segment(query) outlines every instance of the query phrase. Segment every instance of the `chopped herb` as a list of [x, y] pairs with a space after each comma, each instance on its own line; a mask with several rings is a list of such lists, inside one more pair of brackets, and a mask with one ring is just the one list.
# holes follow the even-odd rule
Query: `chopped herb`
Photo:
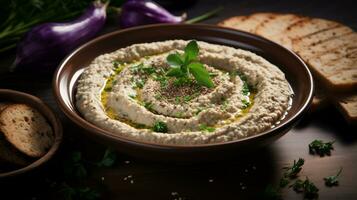
[[245, 81], [243, 81], [242, 92], [242, 94], [246, 96], [249, 95], [250, 91], [250, 88], [247, 82]]
[[175, 102], [176, 104], [180, 104], [181, 100], [182, 99], [178, 96], [175, 97]]
[[161, 88], [166, 88], [168, 84], [168, 78], [166, 76], [154, 74], [154, 80], [159, 81], [160, 83]]
[[113, 62], [113, 66], [114, 68], [118, 68], [121, 64], [121, 62], [117, 61], [113, 61], [112, 64]]
[[319, 189], [315, 186], [315, 184], [308, 179], [308, 177], [306, 177], [306, 179], [303, 181], [299, 179], [295, 181], [295, 183], [289, 187], [292, 187], [294, 191], [299, 192], [303, 192], [304, 196], [304, 198], [309, 199], [314, 199], [318, 198], [318, 193]]
[[199, 107], [198, 107], [195, 113], [197, 115], [204, 110], [202, 109], [204, 108]]
[[151, 111], [152, 109], [153, 104], [150, 102], [144, 102], [144, 106], [146, 109]]
[[243, 82], [247, 82], [247, 76], [239, 72], [237, 72], [237, 74]]
[[142, 79], [139, 79], [135, 81], [133, 86], [134, 88], [138, 88], [142, 89], [145, 83], [146, 82]]
[[183, 100], [184, 98], [184, 102], [186, 102], [190, 101], [193, 97], [191, 95], [188, 95], [184, 96]]
[[325, 184], [325, 185], [329, 187], [336, 186], [340, 183], [339, 182], [338, 178], [342, 171], [342, 168], [340, 168], [340, 169], [336, 175], [330, 176], [324, 178]]
[[133, 72], [135, 74], [141, 73], [144, 74], [148, 74], [148, 75], [152, 74], [156, 72], [155, 68], [151, 67], [144, 66], [144, 65], [145, 64], [141, 63], [140, 64], [132, 66], [130, 69], [132, 73]]
[[159, 121], [158, 121], [154, 123], [152, 130], [156, 132], [166, 133], [168, 132], [168, 128], [165, 122]]
[[156, 72], [155, 69], [156, 68], [150, 67], [144, 67], [143, 66], [142, 71], [147, 74], [152, 74]]
[[300, 158], [299, 158], [297, 162], [296, 161], [295, 159], [293, 165], [288, 167], [286, 167], [282, 168], [286, 170], [286, 172], [284, 174], [285, 177], [294, 178], [295, 178], [300, 171], [301, 171], [302, 167], [304, 164], [304, 159]]
[[135, 74], [139, 73], [141, 68], [143, 67], [143, 63], [141, 63], [137, 65], [133, 65], [130, 69], [131, 72]]
[[215, 86], [210, 77], [210, 75], [202, 63], [198, 62], [198, 58], [199, 49], [196, 41], [192, 40], [187, 45], [184, 50], [184, 54], [174, 53], [176, 54], [171, 54], [167, 56], [167, 62], [171, 68], [166, 74], [168, 76], [176, 77], [176, 79], [179, 79], [178, 86], [187, 82], [186, 80], [190, 80], [189, 74], [193, 76], [199, 85], [205, 86], [209, 88]]
[[114, 150], [110, 148], [107, 148], [105, 152], [104, 153], [102, 160], [96, 163], [97, 166], [102, 167], [102, 166], [106, 167], [110, 167], [115, 163], [117, 156], [116, 158], [116, 154]]
[[176, 78], [176, 80], [172, 83], [176, 86], [181, 86], [188, 85], [192, 84], [192, 80], [185, 77], [179, 77], [181, 78]]
[[214, 132], [215, 130], [215, 128], [213, 127], [208, 126], [205, 124], [200, 124], [199, 127], [200, 130], [203, 131]]
[[245, 99], [242, 99], [243, 107], [241, 108], [245, 109], [249, 107], [250, 106], [250, 102]]
[[313, 140], [309, 145], [309, 150], [310, 154], [317, 154], [321, 156], [321, 157], [325, 155], [331, 155], [331, 150], [335, 149], [334, 148], [333, 145], [334, 141], [328, 142], [324, 142], [321, 140]]
[[181, 118], [183, 116], [183, 112], [178, 112], [177, 114], [176, 112], [176, 117]]

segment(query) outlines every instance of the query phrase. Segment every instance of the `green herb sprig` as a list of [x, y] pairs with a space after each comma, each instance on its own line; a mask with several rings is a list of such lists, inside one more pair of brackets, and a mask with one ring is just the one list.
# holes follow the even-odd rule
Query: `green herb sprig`
[[326, 155], [331, 155], [331, 150], [335, 149], [334, 148], [333, 145], [334, 141], [326, 142], [325, 142], [321, 140], [313, 140], [309, 145], [309, 150], [310, 154], [317, 154], [321, 156], [322, 157]]
[[300, 171], [301, 171], [302, 167], [304, 164], [304, 160], [303, 158], [299, 158], [298, 161], [294, 160], [293, 165], [288, 167], [286, 167], [282, 168], [286, 170], [286, 172], [284, 173], [284, 177], [293, 178], [295, 178]]
[[330, 176], [324, 178], [325, 184], [325, 185], [329, 187], [336, 186], [340, 183], [339, 182], [338, 178], [342, 171], [342, 168], [340, 168], [340, 169], [336, 175]]
[[214, 132], [215, 130], [215, 128], [213, 127], [208, 126], [205, 124], [201, 124], [200, 123], [199, 128], [201, 131]]
[[214, 83], [212, 81], [209, 73], [206, 69], [203, 64], [198, 61], [198, 56], [199, 50], [196, 40], [191, 40], [184, 49], [184, 54], [175, 53], [167, 56], [167, 61], [171, 69], [165, 74], [168, 76], [175, 77], [180, 82], [184, 83], [190, 81], [190, 75], [192, 75], [195, 79], [199, 85], [204, 86], [210, 88], [214, 87]]
[[315, 186], [316, 185], [307, 178], [309, 177], [306, 177], [306, 179], [304, 181], [300, 179], [296, 180], [295, 183], [290, 186], [291, 188], [292, 186], [293, 190], [300, 193], [301, 191], [304, 195], [304, 198], [309, 199], [315, 199], [318, 197], [318, 193], [319, 189]]

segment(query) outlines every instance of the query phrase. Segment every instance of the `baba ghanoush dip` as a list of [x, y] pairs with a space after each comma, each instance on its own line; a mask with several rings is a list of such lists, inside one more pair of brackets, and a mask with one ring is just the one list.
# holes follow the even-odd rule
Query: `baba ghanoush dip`
[[258, 55], [244, 50], [199, 41], [170, 40], [166, 41], [136, 44], [118, 50], [114, 52], [98, 56], [84, 71], [78, 81], [76, 97], [76, 106], [85, 119], [101, 128], [118, 135], [137, 140], [162, 144], [169, 144], [188, 145], [214, 143], [235, 140], [258, 134], [276, 125], [286, 114], [291, 104], [292, 91], [282, 71], [277, 67]]

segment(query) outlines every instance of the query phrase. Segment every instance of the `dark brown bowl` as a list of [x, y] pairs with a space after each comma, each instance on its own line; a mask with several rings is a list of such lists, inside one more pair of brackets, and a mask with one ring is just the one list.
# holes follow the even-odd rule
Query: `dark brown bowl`
[[[61, 108], [69, 118], [85, 130], [87, 134], [97, 140], [114, 147], [120, 151], [134, 156], [152, 159], [184, 161], [201, 160], [210, 160], [222, 157], [239, 152], [244, 152], [270, 143], [289, 131], [306, 110], [311, 101], [313, 92], [313, 82], [311, 74], [302, 60], [292, 52], [284, 48], [277, 44], [260, 37], [248, 33], [220, 27], [212, 25], [188, 25], [184, 24], [174, 25], [161, 25], [151, 25], [116, 31], [99, 37], [78, 48], [65, 59], [63, 61], [58, 68], [54, 76], [53, 85], [56, 98]], [[193, 39], [249, 50], [260, 55], [279, 67], [285, 74], [295, 94], [291, 108], [286, 117], [281, 123], [274, 128], [256, 135], [233, 141], [221, 143], [198, 145], [161, 145], [153, 143], [138, 141], [128, 138], [116, 135], [108, 131], [102, 129], [84, 119], [76, 109], [74, 96], [76, 87], [76, 81], [85, 67], [89, 65], [94, 58], [102, 54], [111, 52], [123, 47], [136, 43], [162, 41], [171, 39], [184, 39], [188, 40]]]
[[55, 136], [55, 140], [52, 146], [49, 150], [45, 155], [26, 166], [15, 170], [2, 173], [0, 173], [0, 178], [6, 178], [10, 177], [15, 176], [29, 172], [38, 168], [49, 161], [54, 155], [58, 149], [60, 144], [62, 140], [62, 128], [61, 123], [59, 119], [55, 114], [43, 101], [36, 97], [22, 92], [12, 90], [4, 89], [0, 89], [0, 100], [6, 102], [17, 103], [21, 103], [26, 104], [34, 108], [40, 112], [47, 120], [50, 124], [53, 130]]

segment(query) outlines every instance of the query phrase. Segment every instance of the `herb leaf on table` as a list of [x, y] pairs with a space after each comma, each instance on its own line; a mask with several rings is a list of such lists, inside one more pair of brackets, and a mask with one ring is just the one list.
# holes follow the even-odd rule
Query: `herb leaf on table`
[[325, 185], [329, 187], [336, 186], [340, 183], [339, 182], [338, 178], [342, 171], [342, 168], [340, 168], [340, 169], [336, 175], [330, 176], [324, 178], [325, 184]]
[[313, 140], [309, 145], [309, 150], [310, 154], [317, 154], [321, 156], [322, 157], [326, 155], [331, 155], [331, 150], [335, 149], [334, 148], [333, 145], [334, 141], [326, 142], [325, 142], [321, 140]]
[[294, 160], [293, 165], [288, 167], [286, 167], [282, 168], [286, 170], [286, 172], [284, 173], [284, 177], [295, 178], [300, 171], [301, 171], [302, 167], [304, 164], [304, 160], [303, 158], [299, 158], [298, 161]]
[[318, 193], [319, 189], [315, 186], [316, 185], [307, 178], [309, 177], [306, 177], [306, 179], [304, 181], [300, 179], [296, 180], [295, 183], [290, 186], [291, 188], [292, 186], [293, 190], [299, 193], [301, 192], [304, 194], [304, 198], [309, 199], [314, 199], [318, 198]]

